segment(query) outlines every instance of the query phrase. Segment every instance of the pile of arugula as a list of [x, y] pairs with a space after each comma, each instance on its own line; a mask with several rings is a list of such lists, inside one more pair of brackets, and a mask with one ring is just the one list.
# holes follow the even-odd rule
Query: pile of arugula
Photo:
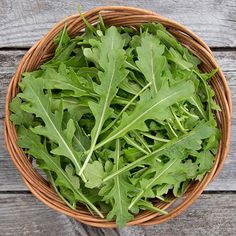
[[83, 34], [74, 38], [69, 37], [65, 28], [55, 40], [56, 48], [54, 57], [35, 71], [24, 73], [20, 87], [21, 92], [12, 100], [10, 107], [12, 113], [11, 117], [18, 134], [18, 144], [31, 156], [36, 159], [37, 164], [47, 175], [49, 181], [66, 204], [74, 209], [78, 203], [84, 204], [91, 212], [108, 219], [115, 219], [118, 226], [122, 227], [139, 212], [146, 209], [164, 214], [168, 213], [154, 206], [151, 200], [167, 201], [166, 194], [172, 194], [177, 197], [182, 195], [191, 181], [200, 180], [212, 167], [219, 140], [219, 132], [213, 111], [220, 109], [213, 100], [214, 93], [207, 81], [216, 72], [202, 73], [198, 68], [200, 61], [185, 48], [160, 24], [143, 24], [139, 31], [126, 27], [107, 27], [100, 18], [100, 23], [95, 27], [86, 22], [87, 28]]

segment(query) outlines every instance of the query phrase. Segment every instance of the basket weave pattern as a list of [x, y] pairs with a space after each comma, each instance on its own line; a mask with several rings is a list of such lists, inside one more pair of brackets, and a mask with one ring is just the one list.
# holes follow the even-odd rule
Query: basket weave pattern
[[[14, 163], [20, 172], [27, 186], [34, 195], [48, 206], [54, 209], [89, 225], [100, 227], [117, 227], [113, 221], [108, 221], [92, 215], [88, 210], [81, 206], [78, 206], [77, 210], [73, 210], [64, 204], [47, 182], [37, 171], [33, 166], [31, 160], [16, 143], [17, 139], [15, 128], [10, 119], [9, 103], [15, 97], [19, 90], [18, 86], [22, 73], [26, 71], [32, 71], [38, 68], [42, 64], [53, 56], [55, 48], [53, 40], [63, 28], [66, 23], [69, 34], [73, 37], [79, 34], [85, 27], [84, 23], [78, 14], [69, 17], [63, 20], [56, 25], [38, 42], [27, 52], [21, 61], [17, 70], [10, 83], [7, 93], [6, 98], [4, 131], [6, 146]], [[229, 146], [232, 106], [230, 92], [223, 74], [220, 68], [216, 75], [211, 79], [210, 83], [215, 92], [215, 99], [222, 111], [216, 114], [218, 125], [221, 131], [221, 139], [217, 155], [215, 157], [214, 165], [209, 173], [205, 175], [202, 181], [192, 183], [183, 197], [178, 201], [170, 195], [170, 202], [166, 203], [158, 201], [154, 204], [159, 208], [166, 209], [170, 213], [167, 215], [162, 215], [148, 211], [144, 211], [137, 215], [128, 225], [152, 225], [166, 221], [178, 215], [197, 199], [209, 182], [219, 173], [227, 154]], [[217, 68], [218, 66], [210, 49], [200, 38], [188, 29], [174, 21], [170, 20], [155, 13], [141, 9], [128, 7], [99, 7], [84, 13], [85, 18], [91, 23], [97, 24], [99, 15], [101, 14], [106, 25], [127, 26], [138, 27], [140, 24], [148, 22], [158, 22], [164, 25], [170, 33], [174, 35], [180, 43], [191, 50], [202, 62], [201, 69], [206, 72], [210, 72], [213, 68]]]

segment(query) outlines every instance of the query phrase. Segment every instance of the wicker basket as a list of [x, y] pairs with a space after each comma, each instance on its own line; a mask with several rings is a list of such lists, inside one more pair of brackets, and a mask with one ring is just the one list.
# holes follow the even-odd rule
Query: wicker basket
[[[55, 49], [53, 40], [63, 28], [66, 22], [69, 33], [72, 37], [79, 34], [85, 27], [84, 23], [78, 14], [69, 17], [61, 21], [57, 24], [38, 42], [28, 51], [21, 61], [17, 70], [11, 81], [6, 95], [5, 118], [4, 131], [6, 146], [14, 163], [20, 172], [27, 186], [34, 195], [48, 206], [56, 210], [74, 218], [86, 224], [99, 227], [116, 227], [115, 222], [106, 220], [93, 215], [86, 209], [80, 205], [77, 210], [72, 210], [64, 204], [47, 182], [37, 171], [33, 166], [31, 161], [25, 154], [22, 149], [18, 147], [16, 143], [17, 137], [15, 129], [10, 119], [9, 103], [15, 97], [18, 92], [18, 83], [21, 79], [22, 72], [31, 71], [36, 69], [43, 63], [52, 57]], [[209, 182], [219, 173], [227, 154], [229, 147], [231, 119], [231, 99], [230, 92], [223, 74], [220, 69], [215, 76], [211, 79], [210, 83], [215, 92], [215, 99], [221, 108], [222, 112], [217, 113], [218, 124], [222, 134], [218, 152], [215, 158], [214, 165], [209, 173], [205, 175], [202, 181], [192, 183], [183, 197], [177, 200], [170, 196], [171, 201], [169, 203], [157, 202], [156, 206], [168, 211], [169, 215], [162, 215], [148, 211], [144, 211], [137, 215], [128, 225], [151, 225], [160, 223], [168, 220], [178, 215], [182, 212], [197, 199]], [[138, 8], [124, 7], [115, 7], [107, 6], [93, 9], [83, 14], [90, 23], [96, 23], [100, 13], [107, 25], [128, 26], [138, 26], [143, 23], [148, 22], [161, 22], [179, 41], [183, 45], [190, 49], [202, 61], [201, 70], [208, 72], [218, 66], [212, 53], [208, 46], [195, 34], [185, 27], [173, 21], [152, 12]]]

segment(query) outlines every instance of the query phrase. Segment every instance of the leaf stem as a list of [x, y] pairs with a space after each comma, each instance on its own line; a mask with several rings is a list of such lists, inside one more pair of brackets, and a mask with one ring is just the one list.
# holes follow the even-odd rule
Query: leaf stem
[[[128, 116], [129, 120], [130, 119], [128, 124], [124, 126], [124, 125], [119, 128], [118, 129], [113, 131], [113, 132], [100, 142], [101, 143], [96, 144], [95, 149], [97, 149], [101, 147], [107, 143], [121, 136], [123, 136], [121, 135], [133, 129], [131, 127], [137, 122], [138, 122], [144, 118], [145, 118], [146, 115], [154, 109], [155, 109], [159, 106], [163, 105], [164, 104], [169, 100], [172, 101], [177, 95], [177, 97], [183, 95], [182, 91], [179, 84], [178, 87], [179, 85], [178, 91], [175, 87], [176, 91], [171, 93], [160, 99], [158, 96], [158, 101], [157, 101], [154, 99], [149, 107], [144, 111], [141, 110], [140, 115], [138, 112], [138, 115], [134, 116]], [[168, 121], [167, 122], [175, 137], [178, 137], [170, 125]], [[188, 90], [190, 91], [184, 91], [187, 93], [192, 93], [192, 90]], [[193, 84], [191, 81], [191, 85], [193, 86]], [[132, 120], [129, 118], [132, 117]], [[171, 105], [170, 103], [169, 107]], [[155, 104], [154, 102], [155, 100]]]
[[134, 134], [134, 135], [139, 141], [146, 149], [148, 152], [149, 153], [151, 153], [152, 152], [145, 141], [141, 136], [136, 130], [134, 130], [130, 132]]
[[180, 109], [187, 115], [191, 117], [196, 118], [198, 119], [199, 117], [198, 116], [193, 114], [188, 111], [182, 106], [180, 106]]
[[159, 138], [155, 136], [148, 133], [142, 132], [141, 132], [143, 135], [151, 139], [156, 140], [162, 142], [169, 142], [170, 140], [169, 139]]
[[125, 63], [126, 67], [127, 67], [136, 71], [141, 72], [139, 69], [140, 68], [138, 68], [127, 61]]
[[204, 86], [207, 97], [208, 103], [207, 102], [208, 106], [208, 114], [210, 118], [211, 108], [211, 104], [209, 92], [208, 90], [206, 81], [202, 78], [201, 74], [199, 73], [195, 70], [192, 71], [199, 77], [202, 82]]
[[139, 194], [133, 199], [128, 208], [130, 210], [143, 195], [147, 189], [148, 190], [157, 180], [157, 179], [161, 177], [166, 171], [170, 169], [170, 168], [177, 160], [177, 158], [172, 161], [170, 163], [167, 167], [163, 170], [145, 186], [145, 188], [141, 190]]
[[207, 118], [205, 114], [203, 109], [199, 106], [197, 102], [194, 98], [193, 96], [191, 97], [190, 98], [197, 108], [204, 119], [207, 120]]
[[96, 34], [96, 28], [91, 24], [90, 24], [84, 16], [83, 13], [80, 12], [80, 8], [78, 8], [78, 11], [80, 16], [84, 23], [87, 27], [88, 28], [94, 33]]
[[[79, 172], [81, 168], [80, 164], [77, 158], [78, 158], [78, 153], [73, 150], [72, 146], [68, 141], [61, 129], [56, 123], [55, 119], [52, 112], [49, 110], [48, 105], [44, 102], [43, 98], [45, 98], [45, 95], [38, 94], [37, 91], [33, 85], [33, 84], [28, 83], [28, 86], [34, 99], [34, 103], [36, 103], [40, 113], [40, 110], [42, 114], [40, 116], [44, 121], [48, 130], [52, 130], [56, 133], [57, 137], [57, 140], [59, 147], [61, 146], [65, 148], [67, 152], [67, 158], [68, 158], [72, 161], [75, 166], [77, 172]], [[81, 178], [85, 181], [86, 179], [84, 175], [81, 175]], [[38, 126], [34, 128], [31, 128], [32, 131], [36, 129]], [[59, 108], [62, 110], [62, 107]]]
[[167, 124], [170, 129], [172, 133], [175, 137], [179, 137], [178, 136], [171, 125], [170, 124], [168, 120], [167, 123]]
[[134, 74], [134, 72], [130, 71], [130, 73], [129, 73], [132, 80], [133, 80], [143, 88], [145, 85], [145, 83], [142, 83]]
[[171, 202], [167, 200], [164, 198], [164, 197], [156, 195], [155, 198], [156, 198], [164, 202]]
[[124, 105], [130, 104], [129, 105], [129, 106], [132, 105], [136, 105], [136, 103], [132, 102], [133, 103], [129, 104], [130, 101], [127, 99], [126, 99], [123, 97], [116, 95], [112, 101], [111, 103], [115, 104], [118, 103]]
[[49, 181], [52, 185], [57, 194], [62, 200], [64, 202], [66, 202], [64, 203], [70, 207], [70, 208], [75, 210], [75, 207], [68, 202], [62, 195], [59, 191], [57, 187], [56, 186], [55, 182], [50, 171], [47, 171], [45, 170], [46, 173]]
[[167, 150], [175, 145], [176, 145], [186, 139], [191, 137], [192, 136], [196, 135], [196, 131], [194, 130], [192, 130], [192, 131], [182, 135], [182, 136], [173, 139], [158, 149], [154, 150], [153, 152], [141, 157], [135, 161], [130, 163], [127, 165], [118, 170], [119, 171], [114, 172], [103, 179], [103, 182], [105, 182], [111, 179], [115, 176], [120, 174], [124, 172], [134, 168], [139, 165], [143, 161], [148, 158], [155, 155], [156, 160], [161, 162], [161, 159], [157, 158], [166, 150]]
[[147, 154], [150, 153], [145, 150], [133, 140], [127, 135], [126, 135], [123, 137], [125, 141], [142, 152], [146, 154]]
[[65, 24], [62, 31], [60, 38], [59, 43], [56, 50], [55, 49], [55, 54], [56, 56], [58, 52], [57, 49], [60, 48], [61, 48], [62, 42], [63, 39], [66, 31], [66, 24]]
[[170, 108], [171, 112], [175, 119], [180, 129], [183, 133], [186, 133], [187, 130], [183, 127], [180, 121], [172, 107], [170, 105]]
[[[47, 159], [54, 168], [58, 171], [65, 182], [70, 186], [71, 190], [81, 198], [83, 202], [89, 206], [95, 212], [102, 218], [104, 218], [103, 214], [98, 210], [96, 206], [92, 203], [90, 201], [81, 191], [75, 188], [71, 181], [68, 177], [65, 171], [60, 167], [55, 162], [48, 153], [41, 149], [43, 157]], [[44, 159], [38, 154], [40, 156], [36, 157], [35, 155], [35, 158], [42, 159]]]
[[127, 104], [121, 111], [117, 116], [105, 129], [101, 131], [101, 134], [105, 132], [111, 128], [118, 120], [121, 116], [129, 107], [139, 95], [143, 93], [141, 92], [144, 92], [151, 84], [151, 82], [149, 83], [138, 92]]
[[150, 204], [144, 204], [147, 203], [143, 200], [141, 199], [138, 201], [142, 204], [139, 204], [143, 206], [147, 209], [155, 212], [158, 212], [163, 215], [167, 215], [168, 213], [168, 212], [157, 207], [153, 206], [152, 207], [150, 202]]
[[99, 13], [99, 23], [100, 27], [103, 31], [104, 33], [106, 29], [106, 27], [104, 23], [102, 15]]
[[[103, 182], [105, 182], [111, 179], [115, 176], [120, 174], [133, 168], [140, 164], [141, 162], [150, 157], [154, 155], [159, 155], [166, 147], [170, 143], [163, 145], [162, 147], [154, 151], [153, 152], [146, 155], [127, 165], [115, 172], [108, 176], [103, 179]], [[161, 162], [161, 160], [157, 158], [156, 160], [160, 162]]]

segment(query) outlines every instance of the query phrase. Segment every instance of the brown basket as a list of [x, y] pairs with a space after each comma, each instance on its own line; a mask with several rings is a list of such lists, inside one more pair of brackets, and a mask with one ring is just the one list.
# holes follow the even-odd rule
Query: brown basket
[[[73, 210], [64, 204], [47, 182], [37, 171], [32, 165], [31, 161], [25, 154], [22, 149], [18, 147], [16, 143], [17, 137], [15, 129], [10, 119], [9, 103], [15, 97], [18, 92], [18, 84], [21, 79], [22, 72], [35, 70], [43, 63], [52, 57], [55, 49], [53, 40], [63, 28], [66, 23], [69, 34], [72, 36], [78, 35], [85, 28], [85, 24], [78, 14], [76, 14], [61, 21], [57, 24], [38, 42], [27, 52], [21, 61], [17, 70], [11, 81], [6, 95], [5, 118], [4, 131], [6, 146], [14, 163], [20, 172], [27, 186], [34, 195], [48, 206], [56, 210], [74, 218], [86, 224], [99, 227], [116, 227], [115, 222], [106, 220], [93, 215], [86, 209], [81, 206], [76, 210]], [[168, 220], [178, 215], [182, 212], [196, 200], [210, 181], [219, 173], [227, 154], [229, 148], [231, 119], [232, 108], [230, 92], [223, 74], [220, 69], [215, 76], [209, 81], [215, 92], [215, 99], [222, 111], [217, 114], [218, 125], [221, 130], [221, 140], [214, 164], [210, 172], [206, 174], [202, 181], [192, 183], [183, 197], [177, 200], [170, 196], [170, 203], [157, 202], [156, 206], [168, 211], [169, 215], [162, 215], [148, 211], [144, 211], [137, 215], [128, 225], [151, 225], [160, 223]], [[203, 71], [210, 72], [213, 68], [217, 68], [218, 66], [212, 53], [208, 46], [195, 34], [187, 28], [176, 22], [149, 11], [137, 8], [110, 6], [95, 8], [83, 14], [89, 22], [96, 24], [100, 13], [107, 25], [126, 26], [138, 26], [143, 23], [148, 22], [158, 22], [164, 25], [179, 41], [183, 45], [190, 49], [202, 61], [201, 68]]]

